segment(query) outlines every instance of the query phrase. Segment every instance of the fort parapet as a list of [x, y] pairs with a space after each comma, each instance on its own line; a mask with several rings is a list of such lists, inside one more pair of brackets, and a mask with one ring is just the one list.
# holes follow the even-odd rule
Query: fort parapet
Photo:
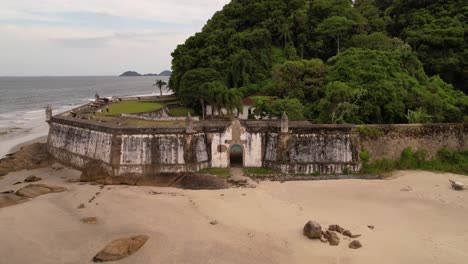
[[48, 142], [50, 154], [62, 162], [78, 168], [84, 168], [89, 161], [99, 161], [112, 175], [119, 176], [131, 174], [138, 175], [148, 175], [165, 172], [196, 171], [209, 167], [229, 167], [233, 161], [232, 148], [241, 149], [241, 167], [269, 167], [278, 169], [285, 173], [312, 173], [331, 174], [357, 171], [361, 168], [360, 152], [365, 150], [369, 152], [371, 159], [398, 158], [404, 148], [425, 149], [433, 156], [440, 148], [446, 147], [457, 150], [466, 150], [468, 146], [468, 124], [411, 124], [358, 126], [352, 125], [320, 125], [305, 121], [289, 121], [283, 117], [281, 120], [240, 120], [236, 119], [227, 121], [214, 120], [190, 121], [191, 127], [187, 129], [186, 124], [163, 127], [126, 126], [115, 123], [106, 123], [72, 117], [69, 112], [51, 117], [49, 121], [50, 127]]

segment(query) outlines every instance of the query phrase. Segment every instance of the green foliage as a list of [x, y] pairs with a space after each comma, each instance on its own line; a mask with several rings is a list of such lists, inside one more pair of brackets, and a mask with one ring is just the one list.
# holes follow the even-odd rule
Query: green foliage
[[368, 150], [365, 149], [363, 150], [359, 153], [360, 159], [363, 162], [361, 163], [367, 164], [369, 162], [370, 158], [370, 154]]
[[413, 110], [408, 109], [408, 111], [406, 117], [408, 119], [408, 123], [427, 123], [431, 122], [432, 116], [427, 114], [424, 109], [419, 108], [419, 109], [413, 111]]
[[269, 96], [252, 96], [250, 97], [254, 102], [252, 106], [250, 106], [254, 109], [253, 111], [253, 115], [255, 116], [259, 116], [261, 120], [262, 119], [267, 116], [268, 116], [269, 112], [269, 108], [268, 110], [269, 104], [276, 98]]
[[286, 99], [279, 99], [274, 101], [274, 102], [267, 106], [267, 111], [269, 115], [269, 116], [273, 117], [279, 117], [278, 118], [282, 116], [283, 112], [285, 112], [290, 120], [299, 120], [304, 119], [304, 107], [299, 100], [294, 98], [295, 99], [284, 98]]
[[205, 95], [201, 87], [206, 83], [217, 81], [230, 90], [239, 90], [244, 96], [259, 95], [275, 96], [281, 99], [298, 99], [304, 107], [303, 116], [319, 123], [358, 123], [451, 122], [462, 122], [468, 111], [468, 97], [462, 92], [455, 90], [454, 86], [467, 92], [466, 80], [468, 79], [465, 28], [467, 10], [462, 0], [434, 1], [331, 0], [316, 1], [295, 0], [233, 0], [211, 18], [200, 32], [190, 37], [172, 53], [172, 74], [168, 84], [185, 105], [204, 113]]
[[358, 126], [358, 132], [361, 137], [366, 138], [374, 139], [379, 137], [383, 135], [385, 133], [380, 129], [375, 127], [367, 126]]
[[248, 168], [244, 168], [243, 171], [245, 175], [253, 175], [251, 176], [270, 174], [277, 173], [278, 171], [274, 169], [265, 167], [246, 167]]
[[401, 155], [399, 160], [391, 160], [385, 159], [379, 160], [369, 163], [364, 163], [360, 172], [364, 174], [377, 174], [390, 172], [394, 170], [411, 169], [447, 172], [449, 172], [468, 175], [468, 151], [457, 151], [446, 148], [443, 148], [438, 151], [436, 156], [431, 159], [428, 158], [428, 151], [421, 149], [414, 151], [409, 147], [402, 151]]

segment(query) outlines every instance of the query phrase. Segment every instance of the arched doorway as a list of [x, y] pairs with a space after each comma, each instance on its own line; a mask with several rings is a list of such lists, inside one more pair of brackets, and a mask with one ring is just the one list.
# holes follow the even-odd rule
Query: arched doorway
[[239, 145], [232, 145], [230, 149], [230, 166], [233, 167], [242, 167], [243, 165], [243, 150], [241, 146]]

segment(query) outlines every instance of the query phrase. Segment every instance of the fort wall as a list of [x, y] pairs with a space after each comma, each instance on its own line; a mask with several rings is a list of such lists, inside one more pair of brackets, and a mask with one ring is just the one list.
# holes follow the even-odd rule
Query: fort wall
[[397, 159], [404, 148], [425, 149], [432, 155], [444, 147], [459, 150], [468, 150], [468, 124], [438, 124], [372, 125], [363, 127], [351, 125], [319, 125], [304, 121], [290, 121], [285, 124], [278, 120], [246, 120], [218, 121], [206, 120], [193, 122], [193, 128], [188, 129], [184, 126], [174, 127], [122, 127], [118, 125], [87, 120], [77, 120], [67, 115], [51, 117], [48, 141], [50, 153], [60, 161], [78, 168], [84, 168], [89, 161], [99, 161], [115, 176], [134, 174], [139, 175], [148, 175], [164, 172], [197, 171], [209, 167], [230, 167], [230, 149], [236, 145], [242, 148], [243, 156], [243, 167], [259, 167], [263, 166], [276, 168], [286, 173], [339, 173], [357, 171], [361, 165], [359, 153], [367, 149], [372, 160], [384, 158]]

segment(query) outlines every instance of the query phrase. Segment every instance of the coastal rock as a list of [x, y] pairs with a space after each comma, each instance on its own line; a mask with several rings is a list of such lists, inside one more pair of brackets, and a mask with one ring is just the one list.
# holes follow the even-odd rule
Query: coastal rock
[[353, 240], [351, 243], [350, 241], [349, 248], [356, 249], [360, 248], [362, 247], [362, 243], [361, 245], [360, 241], [356, 240]]
[[27, 198], [19, 196], [13, 193], [9, 192], [7, 193], [0, 193], [0, 208], [18, 204], [28, 200]]
[[0, 176], [5, 175], [10, 172], [17, 171], [25, 169], [29, 170], [33, 169], [46, 167], [53, 164], [55, 161], [53, 157], [48, 153], [47, 148], [47, 144], [43, 143], [36, 143], [23, 147], [21, 149], [5, 158], [0, 159]]
[[42, 180], [43, 179], [34, 175], [31, 175], [27, 177], [24, 181], [25, 182], [34, 182]]
[[465, 187], [463, 183], [457, 181], [451, 180], [449, 180], [451, 184], [452, 189], [459, 191], [464, 189]]
[[309, 238], [310, 239], [320, 239], [322, 236], [322, 229], [321, 225], [317, 222], [313, 221], [310, 221], [306, 223], [303, 229], [303, 235]]
[[132, 237], [116, 239], [105, 246], [105, 248], [98, 253], [93, 259], [94, 262], [98, 262], [111, 261], [119, 260], [129, 256], [141, 248], [145, 244], [149, 237], [145, 235], [139, 235], [137, 236], [132, 236]]
[[324, 236], [328, 241], [331, 246], [335, 246], [339, 245], [340, 241], [340, 239], [337, 234], [337, 233], [333, 231], [329, 231], [327, 230], [324, 234]]
[[16, 191], [16, 195], [28, 198], [34, 198], [38, 196], [50, 193], [55, 193], [62, 192], [66, 190], [66, 188], [62, 187], [50, 186], [43, 184], [30, 184]]

